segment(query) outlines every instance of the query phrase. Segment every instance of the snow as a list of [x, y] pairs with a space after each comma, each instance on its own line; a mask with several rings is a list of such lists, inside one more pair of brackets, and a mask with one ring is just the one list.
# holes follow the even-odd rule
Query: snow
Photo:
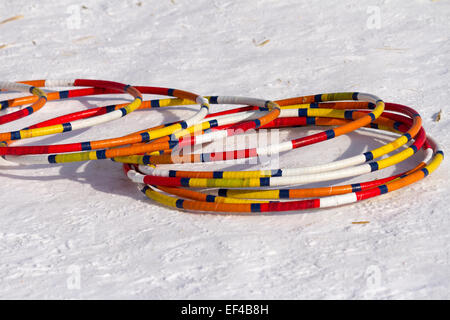
[[[1, 201], [0, 216], [0, 298], [88, 299], [103, 298], [172, 299], [413, 299], [450, 298], [449, 167], [447, 160], [432, 176], [407, 188], [356, 204], [320, 210], [260, 216], [195, 214], [168, 209], [151, 202], [123, 175], [120, 165], [109, 160], [51, 166], [41, 165], [17, 166], [2, 160], [0, 164]], [[386, 1], [269, 1], [104, 0], [100, 1], [18, 1], [0, 1], [0, 21], [19, 15], [24, 18], [0, 24], [0, 72], [3, 80], [86, 78], [105, 79], [140, 85], [168, 86], [208, 95], [237, 95], [268, 99], [275, 99], [328, 92], [357, 91], [373, 93], [388, 101], [410, 105], [421, 113], [427, 132], [438, 140], [445, 151], [450, 149], [450, 116], [448, 107], [450, 75], [450, 2], [444, 0]], [[299, 166], [351, 156], [380, 145], [386, 138], [373, 139], [363, 131], [281, 155], [281, 166]], [[182, 107], [158, 111], [139, 111], [117, 121], [77, 132], [65, 133], [62, 139], [66, 142], [116, 136], [195, 114], [195, 107]], [[129, 96], [91, 97], [59, 103], [50, 103], [36, 114], [3, 127], [2, 132], [23, 127], [59, 115], [89, 107], [127, 101]], [[411, 166], [421, 158], [419, 153], [405, 163], [365, 177], [384, 176]], [[302, 128], [280, 133], [283, 138], [305, 135], [316, 130]], [[60, 136], [34, 139], [33, 143], [55, 143], [62, 140]], [[442, 113], [440, 122], [433, 120], [441, 109]], [[361, 181], [356, 177], [338, 183]], [[17, 95], [0, 93], [1, 99]]]

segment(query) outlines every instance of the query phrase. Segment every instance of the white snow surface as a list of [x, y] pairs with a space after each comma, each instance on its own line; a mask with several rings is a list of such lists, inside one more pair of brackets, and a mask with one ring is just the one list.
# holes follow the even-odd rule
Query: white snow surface
[[[13, 299], [351, 299], [450, 299], [449, 164], [446, 160], [434, 174], [411, 186], [370, 200], [335, 208], [266, 215], [228, 215], [198, 214], [169, 209], [147, 199], [124, 175], [119, 164], [108, 160], [59, 165], [38, 165], [18, 166], [2, 160], [0, 164], [0, 298]], [[383, 1], [378, 0], [312, 1], [127, 0], [39, 1], [0, 1], [0, 21], [19, 15], [24, 18], [0, 24], [0, 80], [89, 78], [113, 80], [136, 85], [164, 86], [188, 90], [205, 95], [232, 95], [274, 99], [329, 92], [356, 91], [373, 93], [388, 101], [410, 105], [421, 113], [427, 132], [437, 140], [445, 151], [450, 149], [450, 115], [448, 106], [450, 75], [450, 2], [445, 0]], [[123, 118], [94, 128], [31, 140], [27, 144], [83, 141], [116, 136], [193, 115], [198, 107], [192, 106], [137, 112]], [[326, 162], [359, 154], [389, 140], [381, 135], [374, 140], [367, 131], [361, 131], [281, 155], [281, 167], [303, 166]], [[22, 120], [1, 127], [2, 132], [18, 129], [55, 116], [87, 108], [131, 100], [128, 96], [98, 96], [61, 102], [50, 102], [40, 111]], [[404, 163], [373, 174], [334, 182], [352, 183], [403, 171], [421, 160], [421, 151]], [[282, 138], [302, 136], [317, 130], [310, 127], [281, 132]], [[22, 94], [0, 93], [1, 100]], [[212, 110], [222, 110], [229, 106], [214, 106]], [[441, 110], [441, 121], [435, 121], [436, 114]]]

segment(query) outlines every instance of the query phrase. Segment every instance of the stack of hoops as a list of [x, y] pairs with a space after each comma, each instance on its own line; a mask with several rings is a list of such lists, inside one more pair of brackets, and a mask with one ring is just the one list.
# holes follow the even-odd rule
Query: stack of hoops
[[[252, 98], [228, 96], [205, 96], [177, 89], [127, 85], [115, 82], [99, 80], [76, 79], [72, 80], [43, 80], [12, 82], [0, 82], [1, 91], [29, 92], [33, 95], [0, 101], [0, 110], [26, 105], [30, 106], [0, 116], [0, 125], [26, 117], [40, 110], [50, 101], [95, 95], [128, 94], [131, 98], [129, 103], [92, 108], [53, 118], [16, 131], [0, 132], [0, 155], [7, 161], [24, 164], [49, 164], [108, 159], [122, 163], [125, 174], [150, 199], [166, 206], [192, 211], [256, 213], [263, 212], [279, 212], [339, 206], [378, 196], [402, 188], [422, 179], [434, 171], [443, 160], [443, 152], [435, 141], [425, 133], [420, 115], [410, 107], [393, 103], [386, 103], [374, 95], [356, 92], [329, 93], [298, 97], [274, 101]], [[254, 159], [273, 154], [280, 154], [347, 134], [362, 128], [391, 132], [389, 142], [378, 148], [337, 161], [299, 168], [277, 168], [241, 171], [221, 170], [176, 170], [170, 165], [177, 164], [177, 169], [183, 164], [214, 164], [243, 159]], [[120, 137], [63, 144], [20, 146], [14, 146], [15, 141], [41, 136], [59, 134], [118, 120], [136, 110], [198, 104], [198, 111], [190, 118], [163, 124]], [[187, 152], [185, 147], [201, 146], [208, 143], [262, 129], [292, 128], [300, 126], [325, 126], [332, 129], [282, 142], [255, 147], [238, 146], [235, 150], [220, 150], [216, 152]], [[331, 185], [315, 188], [301, 188], [297, 186], [360, 176], [401, 163], [419, 151], [421, 161], [407, 171], [379, 179], [344, 185]], [[143, 100], [143, 94], [169, 96], [158, 100]], [[226, 105], [226, 111], [210, 113], [211, 105]], [[55, 92], [54, 88], [66, 88]]]

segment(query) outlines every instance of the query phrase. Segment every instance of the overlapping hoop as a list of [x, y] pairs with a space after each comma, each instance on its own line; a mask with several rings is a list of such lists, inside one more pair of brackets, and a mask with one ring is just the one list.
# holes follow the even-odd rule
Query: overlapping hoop
[[[24, 164], [35, 163], [48, 164], [107, 159], [123, 163], [123, 169], [130, 180], [137, 184], [146, 197], [169, 207], [193, 211], [226, 213], [231, 212], [249, 213], [293, 211], [344, 205], [381, 195], [402, 188], [422, 179], [434, 171], [443, 160], [443, 152], [435, 141], [425, 134], [420, 115], [410, 107], [392, 103], [386, 103], [374, 95], [356, 92], [328, 93], [272, 101], [264, 99], [226, 96], [204, 96], [176, 89], [142, 86], [133, 86], [102, 80], [75, 79], [71, 80], [44, 80], [13, 82], [0, 82], [0, 89], [12, 91], [31, 92], [32, 96], [16, 98], [0, 102], [1, 109], [31, 104], [28, 108], [0, 116], [0, 125], [28, 116], [40, 110], [47, 102], [83, 96], [128, 93], [134, 98], [131, 103], [106, 106], [75, 112], [38, 123], [17, 131], [0, 133], [0, 153], [6, 160]], [[394, 132], [397, 136], [382, 146], [344, 159], [307, 167], [291, 168], [277, 168], [240, 171], [218, 170], [182, 170], [169, 168], [172, 164], [199, 164], [203, 166], [231, 160], [256, 158], [275, 153], [282, 154], [291, 150], [318, 144], [363, 128], [369, 128], [382, 132]], [[30, 146], [11, 146], [13, 141], [45, 135], [56, 134], [93, 126], [118, 119], [138, 109], [148, 109], [193, 104], [200, 104], [200, 110], [190, 118], [141, 130], [121, 137], [62, 144]], [[202, 145], [246, 133], [251, 130], [289, 128], [308, 125], [334, 127], [311, 135], [269, 145], [250, 148], [242, 147], [214, 152], [188, 152], [183, 148]], [[407, 171], [380, 178], [352, 184], [333, 185], [332, 181], [366, 175], [403, 162], [419, 151], [423, 151], [421, 161]], [[210, 114], [210, 105], [248, 105]], [[297, 188], [298, 185], [329, 181], [329, 186], [314, 188]], [[40, 88], [79, 87], [85, 88], [44, 93]], [[143, 94], [165, 95], [173, 98], [143, 101]]]

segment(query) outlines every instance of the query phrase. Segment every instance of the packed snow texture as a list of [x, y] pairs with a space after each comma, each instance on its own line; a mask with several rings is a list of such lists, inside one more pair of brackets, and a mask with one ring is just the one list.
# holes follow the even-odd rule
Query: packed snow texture
[[[329, 209], [266, 215], [228, 215], [198, 214], [169, 209], [147, 199], [124, 175], [119, 164], [108, 160], [59, 165], [36, 165], [20, 166], [1, 160], [0, 167], [0, 298], [89, 299], [100, 298], [181, 299], [353, 299], [450, 298], [449, 165], [445, 160], [436, 173], [409, 187], [363, 202]], [[0, 21], [18, 17], [0, 24], [0, 72], [2, 80], [87, 78], [104, 79], [139, 85], [164, 86], [188, 90], [205, 95], [235, 95], [274, 99], [329, 92], [356, 91], [373, 93], [388, 101], [410, 105], [421, 113], [427, 132], [438, 140], [445, 151], [450, 149], [450, 115], [448, 107], [450, 75], [450, 2], [445, 0], [383, 1], [307, 1], [131, 0], [37, 1], [0, 1]], [[195, 114], [196, 106], [149, 111], [137, 111], [122, 119], [94, 128], [31, 140], [28, 144], [84, 141], [121, 135]], [[280, 167], [291, 167], [323, 163], [355, 155], [379, 146], [393, 138], [362, 131], [280, 155]], [[2, 132], [25, 127], [39, 121], [77, 110], [131, 100], [127, 96], [90, 97], [57, 103], [49, 102], [41, 111], [14, 123], [2, 126]], [[333, 182], [352, 183], [400, 172], [414, 165], [423, 156], [420, 152], [404, 163], [375, 174]], [[279, 132], [283, 139], [298, 137], [317, 131], [314, 127]], [[22, 94], [0, 93], [1, 100]], [[217, 106], [212, 110], [222, 110], [230, 106]], [[441, 110], [440, 122], [435, 120]]]

